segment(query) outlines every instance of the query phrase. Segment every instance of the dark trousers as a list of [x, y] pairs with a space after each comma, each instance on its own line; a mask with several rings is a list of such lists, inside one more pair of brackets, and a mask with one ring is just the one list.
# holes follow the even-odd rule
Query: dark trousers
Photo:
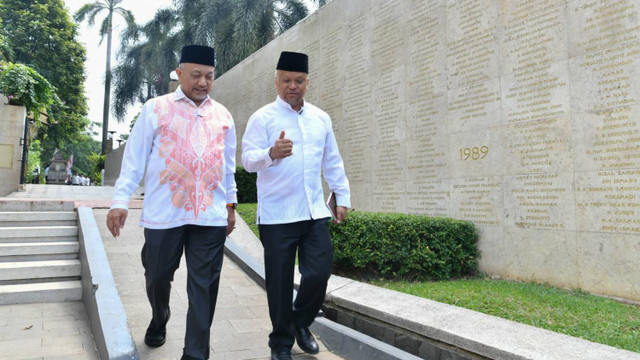
[[[269, 346], [273, 349], [291, 349], [294, 343], [294, 334], [292, 326], [307, 327], [311, 325], [319, 311], [324, 300], [328, 280], [331, 274], [333, 262], [333, 246], [331, 242], [328, 227], [328, 219], [318, 219], [286, 224], [264, 225], [259, 225], [260, 238], [264, 248], [266, 287], [270, 317], [273, 329], [269, 337]], [[301, 280], [297, 295], [292, 305], [294, 271], [296, 251], [298, 252], [299, 269], [301, 274]]]
[[145, 274], [147, 295], [152, 309], [152, 318], [149, 330], [160, 332], [166, 331], [166, 325], [170, 317], [169, 300], [174, 273], [178, 269], [184, 248], [188, 274], [187, 283], [187, 291], [189, 303], [186, 324], [184, 354], [199, 359], [209, 359], [210, 328], [212, 323], [217, 298], [223, 258], [224, 243], [226, 239], [226, 227], [215, 227], [186, 225], [179, 227], [160, 230], [144, 229], [145, 243], [142, 250], [142, 262], [145, 269]]

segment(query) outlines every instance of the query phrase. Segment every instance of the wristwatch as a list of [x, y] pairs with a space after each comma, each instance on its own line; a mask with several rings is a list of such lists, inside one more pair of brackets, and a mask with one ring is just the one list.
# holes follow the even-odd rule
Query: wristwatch
[[235, 210], [237, 207], [237, 203], [227, 203], [226, 206], [229, 207], [233, 208]]

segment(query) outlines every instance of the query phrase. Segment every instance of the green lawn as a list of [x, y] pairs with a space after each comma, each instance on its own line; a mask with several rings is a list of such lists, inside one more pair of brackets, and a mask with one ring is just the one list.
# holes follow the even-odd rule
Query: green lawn
[[[373, 281], [374, 285], [492, 315], [545, 329], [640, 353], [640, 306], [626, 304], [576, 291], [564, 290], [544, 285], [478, 278], [447, 281], [431, 282], [403, 282]], [[257, 235], [258, 231], [255, 224], [256, 204], [238, 204], [238, 212]]]
[[591, 295], [578, 291], [569, 291], [538, 284], [476, 278], [447, 281], [417, 283], [376, 281], [371, 284], [405, 293], [461, 307], [549, 330], [640, 353], [640, 307], [622, 303], [612, 300]]
[[248, 204], [238, 204], [236, 210], [237, 212], [251, 229], [258, 238], [259, 236], [258, 227], [256, 223], [257, 205], [258, 204], [252, 203]]

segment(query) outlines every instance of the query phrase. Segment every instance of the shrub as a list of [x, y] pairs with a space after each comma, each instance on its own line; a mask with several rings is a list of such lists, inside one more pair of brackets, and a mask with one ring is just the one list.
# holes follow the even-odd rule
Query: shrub
[[43, 77], [33, 69], [25, 65], [8, 63], [0, 72], [0, 92], [6, 95], [11, 105], [20, 105], [26, 107], [27, 111], [36, 114], [46, 111], [50, 120], [54, 120], [51, 108], [53, 105], [60, 106], [60, 101], [55, 93], [55, 88]]
[[[40, 155], [42, 151], [41, 144], [39, 140], [33, 140], [29, 142], [29, 147], [27, 156], [26, 175], [26, 179], [27, 183], [31, 183], [33, 179], [33, 172], [40, 164]], [[40, 167], [40, 183], [44, 183], [44, 168]]]
[[257, 174], [255, 173], [250, 173], [246, 171], [243, 167], [237, 167], [235, 175], [235, 178], [237, 186], [238, 194], [237, 193], [239, 203], [257, 203], [257, 186], [256, 188]]
[[97, 185], [101, 185], [102, 176], [102, 172], [101, 172], [105, 165], [106, 155], [96, 154], [98, 153], [91, 152], [91, 154], [88, 158], [89, 162], [94, 165], [92, 165], [91, 174], [90, 172], [89, 176], [93, 184]]
[[337, 266], [350, 270], [365, 270], [367, 274], [387, 278], [442, 280], [477, 273], [477, 258], [479, 254], [476, 246], [478, 237], [472, 222], [443, 218], [437, 218], [415, 215], [359, 212], [353, 210], [340, 225], [331, 225], [330, 230], [335, 251], [334, 262]]

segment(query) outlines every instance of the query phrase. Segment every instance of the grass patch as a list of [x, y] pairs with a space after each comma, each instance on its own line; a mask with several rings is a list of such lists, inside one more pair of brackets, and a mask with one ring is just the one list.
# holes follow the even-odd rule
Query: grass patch
[[[236, 210], [258, 239], [259, 239], [259, 231], [257, 223], [256, 225], [257, 207], [257, 203], [247, 203], [245, 204], [238, 204]], [[298, 258], [296, 253], [295, 263], [297, 266], [298, 262]]]
[[488, 279], [465, 279], [446, 281], [413, 283], [409, 282], [373, 281], [374, 285], [499, 317], [553, 331], [631, 351], [640, 352], [640, 307], [623, 303], [577, 291], [564, 290], [545, 285]]
[[[447, 281], [430, 282], [372, 281], [374, 285], [495, 316], [611, 346], [640, 353], [640, 306], [625, 304], [612, 300], [591, 295], [584, 292], [564, 290], [545, 285], [478, 278]], [[240, 215], [251, 228], [258, 237], [258, 229], [255, 223], [257, 204], [239, 204], [237, 210]]]
[[239, 203], [237, 206], [236, 211], [259, 239], [259, 234], [258, 227], [256, 223], [257, 209], [257, 203]]

